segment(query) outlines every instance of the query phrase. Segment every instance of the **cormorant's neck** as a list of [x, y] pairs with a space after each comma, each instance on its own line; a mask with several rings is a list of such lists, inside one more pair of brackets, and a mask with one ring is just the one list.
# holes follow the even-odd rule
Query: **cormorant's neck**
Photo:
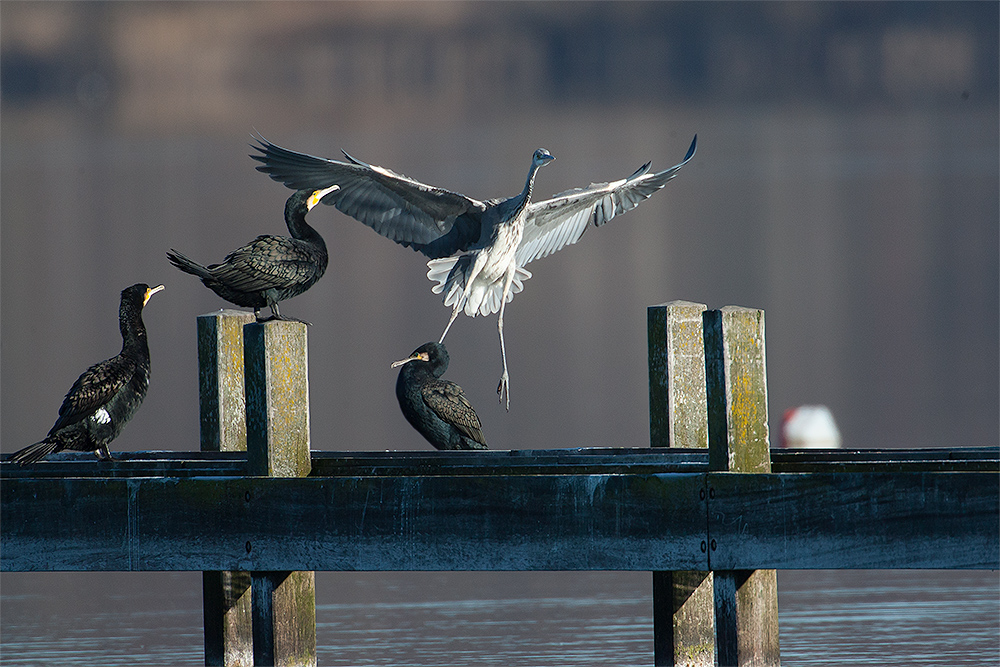
[[143, 356], [148, 358], [149, 354], [148, 350], [147, 333], [141, 315], [142, 308], [131, 304], [123, 304], [120, 310], [120, 330], [123, 341], [122, 353]]
[[[438, 368], [433, 368], [425, 362], [419, 363], [411, 362], [407, 364], [406, 373], [406, 377], [412, 381], [417, 381], [425, 379], [438, 378], [444, 372], [435, 372]], [[414, 384], [419, 384], [419, 382], [414, 382]]]
[[286, 202], [285, 213], [286, 225], [291, 236], [296, 239], [320, 245], [325, 249], [325, 243], [321, 235], [306, 222], [305, 217], [309, 210], [305, 200], [305, 195], [294, 195]]

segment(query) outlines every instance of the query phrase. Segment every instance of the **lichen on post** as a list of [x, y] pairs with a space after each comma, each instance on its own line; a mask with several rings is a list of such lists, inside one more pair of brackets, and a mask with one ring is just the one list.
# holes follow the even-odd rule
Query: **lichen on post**
[[[707, 305], [685, 301], [672, 302], [647, 308], [650, 408], [650, 443], [652, 447], [708, 448], [708, 439], [705, 373], [705, 356], [702, 315]], [[707, 571], [661, 571], [653, 574], [654, 665], [709, 667], [715, 664], [714, 611], [712, 573]]]
[[[247, 324], [244, 329], [244, 347], [246, 382], [248, 470], [249, 475], [272, 477], [306, 477], [311, 471], [310, 451], [307, 336], [306, 324], [292, 321], [272, 320], [267, 322]], [[315, 572], [310, 571], [254, 571], [252, 575], [252, 616], [254, 663], [281, 666], [316, 666]]]
[[[197, 317], [199, 373], [200, 437], [202, 451], [246, 451], [246, 425], [243, 326], [256, 320], [251, 311], [221, 310]], [[203, 593], [206, 665], [236, 667], [253, 665], [250, 577], [248, 572], [206, 571], [203, 575]]]
[[[714, 473], [767, 473], [771, 471], [768, 430], [764, 314], [762, 310], [729, 306], [704, 312], [704, 330], [708, 400], [710, 495], [714, 494], [710, 479]], [[718, 659], [720, 665], [771, 667], [780, 664], [776, 570], [748, 570], [744, 571], [714, 571], [714, 588]]]

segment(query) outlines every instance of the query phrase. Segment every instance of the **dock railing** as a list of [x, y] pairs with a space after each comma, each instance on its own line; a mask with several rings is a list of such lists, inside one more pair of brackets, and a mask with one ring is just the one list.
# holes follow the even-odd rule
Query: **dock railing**
[[250, 315], [227, 310], [198, 318], [202, 451], [117, 453], [115, 462], [100, 462], [87, 455], [64, 454], [30, 467], [0, 465], [0, 570], [5, 571], [203, 571], [206, 665], [316, 665], [315, 571], [511, 570], [615, 570], [652, 572], [654, 663], [662, 665], [779, 665], [776, 569], [1000, 569], [1000, 448], [845, 450], [769, 450], [763, 311], [736, 307], [709, 310], [704, 305], [678, 301], [648, 308], [651, 447], [454, 452], [310, 451], [306, 327], [292, 322], [255, 323]]

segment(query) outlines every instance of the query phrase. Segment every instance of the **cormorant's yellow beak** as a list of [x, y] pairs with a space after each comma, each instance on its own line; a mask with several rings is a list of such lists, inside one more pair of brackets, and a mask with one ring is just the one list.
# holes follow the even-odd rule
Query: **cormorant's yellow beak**
[[426, 362], [429, 361], [429, 355], [425, 352], [423, 352], [418, 354], [414, 354], [402, 360], [396, 361], [391, 364], [391, 368], [395, 368], [403, 365], [412, 361], [416, 361], [418, 360]]
[[326, 195], [336, 190], [340, 189], [340, 185], [334, 185], [328, 188], [314, 191], [309, 197], [307, 201], [307, 206], [309, 210], [316, 206]]
[[144, 307], [148, 301], [153, 294], [160, 291], [165, 289], [165, 286], [161, 284], [155, 287], [149, 288], [146, 290], [143, 303]]

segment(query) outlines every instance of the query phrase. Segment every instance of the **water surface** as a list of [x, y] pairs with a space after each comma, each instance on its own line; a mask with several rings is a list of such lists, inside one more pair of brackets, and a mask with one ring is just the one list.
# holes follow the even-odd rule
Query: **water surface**
[[[650, 576], [645, 573], [317, 573], [318, 660], [320, 665], [422, 667], [442, 665], [621, 666], [652, 665]], [[778, 574], [782, 665], [988, 666], [1000, 664], [1000, 586], [996, 573], [924, 571], [791, 571]], [[59, 581], [64, 575], [3, 575], [1, 665], [203, 665], [200, 577], [197, 573], [114, 573], [118, 586], [91, 590], [86, 600], [59, 601]], [[168, 593], [153, 595], [151, 584]]]

